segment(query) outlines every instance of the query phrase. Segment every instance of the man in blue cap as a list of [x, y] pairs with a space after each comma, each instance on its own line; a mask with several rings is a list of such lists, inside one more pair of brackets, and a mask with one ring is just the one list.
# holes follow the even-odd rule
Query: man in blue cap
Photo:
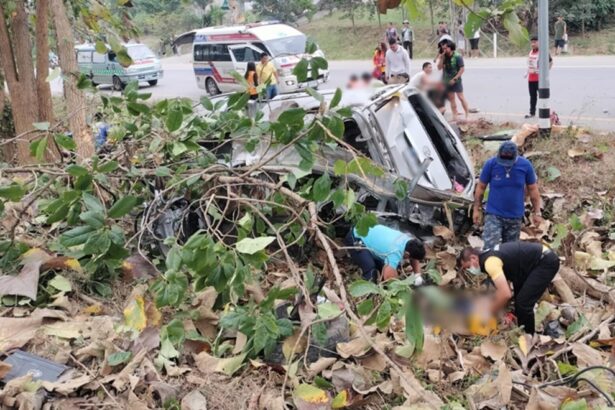
[[541, 205], [541, 198], [537, 183], [537, 176], [530, 161], [519, 156], [516, 144], [511, 141], [506, 141], [500, 147], [496, 156], [488, 160], [483, 167], [475, 192], [473, 219], [475, 225], [480, 224], [484, 193], [489, 185], [489, 192], [486, 205], [486, 213], [483, 232], [484, 248], [491, 249], [497, 245], [502, 243], [518, 241], [525, 209], [525, 199], [526, 187], [533, 207], [532, 222], [537, 226], [542, 222]]

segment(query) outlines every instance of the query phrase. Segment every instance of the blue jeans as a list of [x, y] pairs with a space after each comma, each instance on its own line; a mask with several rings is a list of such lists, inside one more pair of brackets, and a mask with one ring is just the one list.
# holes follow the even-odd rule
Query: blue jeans
[[522, 218], [514, 219], [503, 218], [492, 214], [486, 214], [483, 232], [484, 249], [491, 249], [497, 245], [503, 243], [519, 241], [522, 222]]
[[349, 249], [349, 253], [351, 257], [352, 262], [361, 269], [363, 279], [376, 283], [384, 266], [384, 262], [380, 259], [375, 257], [368, 249], [364, 247], [363, 243], [355, 238], [353, 232], [352, 226], [344, 240], [344, 245], [348, 247], [353, 247], [356, 249]]
[[269, 100], [275, 98], [278, 94], [278, 90], [277, 85], [273, 84], [272, 85], [268, 85], [266, 88], [266, 98]]

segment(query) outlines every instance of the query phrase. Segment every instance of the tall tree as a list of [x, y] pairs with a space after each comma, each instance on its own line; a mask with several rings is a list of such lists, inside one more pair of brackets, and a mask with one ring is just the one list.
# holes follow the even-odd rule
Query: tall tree
[[69, 127], [77, 146], [77, 155], [79, 162], [91, 157], [95, 152], [94, 142], [90, 130], [87, 125], [86, 120], [86, 101], [83, 91], [79, 89], [77, 84], [80, 76], [74, 48], [75, 42], [73, 33], [64, 2], [61, 0], [51, 0], [51, 5], [57, 41], [59, 60], [60, 66], [64, 75], [64, 94], [67, 106]]
[[49, 0], [37, 0], [36, 9], [36, 29], [35, 36], [36, 52], [36, 81], [39, 106], [39, 121], [53, 122], [53, 109], [50, 85], [45, 74], [49, 72]]
[[18, 163], [30, 163], [35, 160], [30, 154], [29, 144], [36, 136], [33, 132], [33, 123], [37, 122], [39, 113], [35, 82], [34, 66], [32, 56], [32, 50], [27, 13], [25, 7], [25, 0], [16, 0], [13, 5], [15, 10], [6, 10], [4, 6], [11, 6], [6, 1], [0, 1], [0, 60], [8, 87], [12, 104], [15, 129], [16, 133], [21, 136], [16, 142], [16, 151], [10, 148], [5, 150], [6, 160], [13, 161], [15, 156]]
[[313, 0], [254, 0], [253, 5], [254, 11], [259, 15], [266, 18], [272, 18], [280, 20], [284, 22], [294, 22], [302, 17], [308, 17], [312, 15], [316, 9]]

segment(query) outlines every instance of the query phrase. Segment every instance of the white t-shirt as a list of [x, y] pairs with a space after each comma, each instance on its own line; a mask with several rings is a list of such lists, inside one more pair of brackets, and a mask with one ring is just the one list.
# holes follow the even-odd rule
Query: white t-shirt
[[411, 66], [411, 62], [408, 54], [406, 50], [399, 46], [398, 45], [397, 52], [393, 51], [393, 49], [389, 49], [386, 53], [386, 78], [390, 78], [390, 76], [395, 75], [403, 74], [410, 75]]
[[428, 74], [423, 71], [421, 71], [412, 76], [412, 77], [409, 82], [409, 85], [417, 89], [422, 90], [423, 80], [427, 75]]
[[479, 29], [477, 30], [476, 30], [472, 38], [475, 39], [479, 39], [481, 35], [481, 30]]

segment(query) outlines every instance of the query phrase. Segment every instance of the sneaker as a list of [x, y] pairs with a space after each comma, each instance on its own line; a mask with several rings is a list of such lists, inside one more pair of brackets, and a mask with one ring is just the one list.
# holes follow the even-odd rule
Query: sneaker
[[531, 114], [526, 114], [524, 118], [526, 119], [533, 118], [536, 116]]

